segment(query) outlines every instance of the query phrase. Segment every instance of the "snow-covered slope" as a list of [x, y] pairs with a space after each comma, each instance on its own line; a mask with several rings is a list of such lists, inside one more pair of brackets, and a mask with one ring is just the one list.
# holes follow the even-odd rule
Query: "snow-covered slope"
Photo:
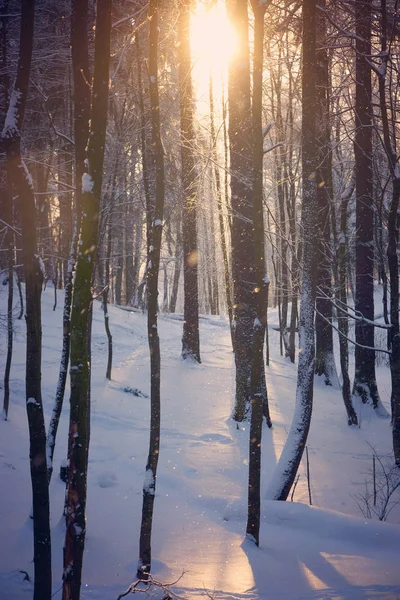
[[[227, 599], [396, 599], [400, 597], [400, 516], [394, 509], [387, 524], [364, 519], [353, 497], [362, 494], [372, 466], [370, 443], [381, 456], [390, 452], [390, 424], [362, 408], [360, 429], [348, 428], [340, 393], [317, 382], [315, 388], [315, 407], [308, 446], [313, 507], [308, 506], [308, 490], [303, 464], [293, 502], [279, 503], [264, 500], [260, 549], [244, 539], [247, 493], [248, 432], [246, 424], [238, 429], [230, 420], [234, 381], [233, 359], [227, 324], [222, 318], [204, 318], [201, 323], [202, 365], [186, 364], [180, 358], [181, 321], [160, 317], [162, 364], [162, 434], [153, 531], [153, 573], [159, 580], [172, 581], [185, 573], [174, 589], [181, 598], [213, 597]], [[88, 528], [84, 567], [82, 598], [100, 600], [116, 598], [135, 577], [138, 549], [142, 489], [148, 443], [149, 405], [149, 365], [145, 315], [109, 307], [114, 344], [114, 366], [112, 382], [105, 380], [106, 340], [100, 303], [94, 305], [91, 442], [89, 463]], [[31, 585], [18, 570], [32, 574], [32, 535], [27, 423], [24, 396], [24, 321], [16, 322], [16, 342], [11, 378], [11, 396], [9, 422], [0, 421], [0, 600], [19, 600], [31, 597]], [[266, 373], [274, 428], [263, 430], [263, 486], [264, 494], [290, 426], [295, 394], [296, 366], [279, 357], [277, 332], [270, 328], [272, 360]], [[53, 290], [48, 288], [43, 295], [43, 396], [48, 421], [57, 382], [61, 345], [62, 293], [56, 311], [52, 312]], [[69, 391], [56, 444], [54, 476], [51, 485], [52, 532], [55, 599], [60, 597], [62, 562], [64, 485], [57, 476], [60, 463], [65, 459]], [[388, 369], [378, 368], [381, 397], [388, 405], [390, 385]], [[1, 331], [0, 368], [4, 368], [6, 335]]]

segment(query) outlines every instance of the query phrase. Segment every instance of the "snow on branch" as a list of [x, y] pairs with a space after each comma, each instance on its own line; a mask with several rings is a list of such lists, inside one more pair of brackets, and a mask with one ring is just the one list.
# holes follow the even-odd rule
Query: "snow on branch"
[[316, 313], [325, 321], [336, 331], [342, 336], [349, 342], [354, 345], [364, 349], [371, 350], [378, 352], [384, 353], [389, 355], [393, 354], [390, 351], [384, 349], [373, 347], [363, 345], [353, 340], [347, 336], [341, 331], [326, 317], [319, 311], [316, 310]]
[[[321, 296], [317, 296], [317, 298], [327, 300], [334, 306], [348, 317], [356, 321], [365, 323], [377, 328], [388, 330], [392, 329], [392, 324], [381, 324], [366, 318], [361, 313], [350, 306], [341, 302], [338, 298], [336, 302], [332, 298], [325, 294], [323, 292], [319, 287], [318, 292], [323, 294]], [[349, 314], [351, 310], [355, 314]], [[335, 303], [337, 302], [342, 306]]]
[[275, 122], [270, 122], [269, 124], [264, 127], [263, 126], [262, 133], [263, 138], [264, 138], [268, 135], [271, 130], [275, 125]]
[[279, 147], [283, 146], [284, 143], [281, 141], [268, 148], [262, 150], [264, 155], [270, 152]]
[[22, 96], [22, 92], [14, 89], [11, 95], [8, 109], [2, 133], [2, 137], [6, 139], [11, 139], [14, 137], [19, 135], [19, 127], [18, 123], [19, 117], [19, 109], [20, 101]]

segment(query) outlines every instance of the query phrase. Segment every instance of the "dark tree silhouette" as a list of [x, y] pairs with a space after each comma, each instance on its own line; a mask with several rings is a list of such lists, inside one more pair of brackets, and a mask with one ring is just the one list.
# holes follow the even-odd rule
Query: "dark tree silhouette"
[[66, 530], [64, 550], [63, 600], [79, 600], [80, 594], [83, 556], [86, 530], [86, 510], [87, 476], [90, 422], [90, 347], [91, 305], [92, 301], [91, 288], [92, 277], [98, 241], [98, 233], [106, 128], [107, 122], [112, 0], [98, 0], [97, 6], [93, 88], [92, 93], [91, 124], [86, 163], [86, 169], [81, 178], [82, 192], [82, 223], [71, 315], [71, 365], [70, 369], [71, 383], [70, 410], [68, 449], [68, 478], [65, 504]]
[[51, 546], [49, 512], [49, 496], [47, 480], [46, 455], [46, 437], [41, 390], [41, 356], [42, 342], [41, 319], [41, 294], [44, 275], [42, 263], [37, 253], [36, 220], [36, 208], [32, 181], [21, 154], [21, 132], [27, 100], [32, 58], [35, 9], [35, 0], [21, 0], [21, 21], [19, 55], [16, 80], [11, 96], [2, 136], [7, 156], [7, 167], [9, 179], [18, 198], [21, 214], [22, 236], [22, 254], [24, 269], [26, 301], [26, 401], [29, 428], [30, 448], [30, 464], [33, 504], [34, 553], [34, 600], [51, 600]]

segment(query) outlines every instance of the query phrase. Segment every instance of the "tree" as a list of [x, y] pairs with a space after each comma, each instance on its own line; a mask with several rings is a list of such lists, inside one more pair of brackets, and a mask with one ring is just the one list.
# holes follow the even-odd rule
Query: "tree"
[[329, 55], [327, 44], [326, 18], [325, 14], [326, 6], [325, 0], [318, 0], [317, 25], [316, 76], [317, 111], [316, 128], [317, 126], [316, 138], [318, 155], [317, 160], [317, 174], [318, 225], [319, 231], [318, 291], [316, 301], [315, 329], [316, 333], [316, 361], [315, 370], [316, 374], [324, 377], [325, 384], [338, 386], [338, 378], [336, 370], [333, 346], [332, 311], [332, 259], [331, 236], [331, 204], [333, 200], [331, 135], [330, 108]]
[[209, 84], [209, 100], [210, 122], [210, 132], [212, 148], [212, 158], [214, 165], [213, 172], [214, 170], [215, 183], [217, 200], [218, 216], [219, 232], [221, 240], [221, 247], [224, 266], [224, 279], [226, 299], [232, 345], [234, 350], [233, 305], [232, 307], [231, 276], [229, 267], [227, 238], [225, 228], [223, 206], [223, 200], [220, 170], [218, 163], [217, 142], [215, 127], [213, 81], [211, 73], [210, 75]]
[[73, 290], [73, 274], [76, 262], [76, 256], [81, 219], [82, 191], [82, 177], [85, 170], [86, 147], [89, 133], [90, 103], [90, 86], [88, 42], [87, 36], [88, 26], [88, 0], [73, 0], [71, 16], [71, 41], [72, 63], [74, 82], [74, 138], [75, 176], [73, 232], [70, 243], [69, 256], [64, 283], [65, 291], [63, 317], [63, 334], [61, 359], [55, 399], [47, 437], [47, 457], [48, 479], [50, 484], [53, 468], [53, 458], [59, 422], [63, 404], [68, 370], [70, 351], [71, 319], [71, 309]]
[[374, 264], [374, 207], [373, 203], [372, 108], [371, 98], [372, 94], [370, 57], [371, 53], [371, 4], [362, 0], [355, 0], [356, 33], [355, 124], [354, 153], [355, 161], [356, 196], [356, 238], [355, 255], [356, 274], [355, 311], [366, 319], [356, 320], [355, 329], [355, 373], [353, 387], [353, 395], [361, 398], [364, 403], [370, 402], [376, 410], [380, 404], [375, 372], [374, 327], [372, 323], [374, 319], [374, 286], [373, 282]]
[[192, 71], [190, 47], [190, 9], [192, 4], [192, 0], [180, 0], [179, 19], [178, 23], [179, 35], [178, 53], [179, 67], [179, 89], [181, 128], [181, 167], [184, 198], [182, 217], [184, 265], [184, 316], [182, 346], [182, 358], [191, 358], [200, 363], [199, 316], [198, 283], [197, 209], [197, 175], [195, 165], [194, 147], [195, 139], [193, 120], [193, 110]]
[[[1, 226], [5, 231], [4, 240], [7, 259], [4, 263], [4, 267], [8, 269], [8, 291], [7, 314], [7, 354], [4, 377], [3, 415], [6, 421], [8, 417], [10, 389], [9, 383], [13, 348], [13, 304], [14, 282], [14, 231], [12, 226], [13, 220], [13, 202], [11, 184], [9, 176], [6, 171], [5, 176], [1, 172], [1, 192], [3, 196], [2, 219]], [[3, 3], [0, 15], [0, 39], [1, 67], [2, 71], [1, 80], [1, 85], [3, 93], [0, 100], [0, 104], [5, 116], [9, 101], [9, 78], [7, 70], [7, 43], [8, 1]], [[5, 125], [2, 121], [1, 126]]]
[[251, 376], [251, 416], [249, 458], [248, 514], [246, 534], [253, 538], [257, 546], [259, 545], [260, 511], [261, 446], [263, 411], [264, 408], [268, 426], [272, 427], [269, 415], [264, 366], [264, 341], [267, 318], [269, 279], [266, 273], [264, 239], [263, 194], [263, 154], [262, 107], [263, 49], [264, 19], [267, 3], [260, 4], [257, 0], [253, 0], [252, 5], [254, 16], [254, 48], [253, 73], [252, 118], [253, 165], [253, 224], [254, 246], [254, 260], [256, 279], [256, 286], [254, 290], [254, 300], [256, 316], [253, 326], [253, 350]]
[[247, 4], [240, 0], [226, 0], [227, 14], [234, 28], [237, 39], [237, 49], [230, 62], [228, 76], [229, 137], [231, 202], [232, 216], [231, 242], [232, 246], [232, 269], [234, 293], [235, 355], [236, 375], [236, 398], [233, 418], [237, 421], [243, 421], [249, 408], [250, 400], [250, 387], [252, 356], [253, 326], [256, 315], [254, 308], [254, 291], [256, 287], [254, 264], [252, 182], [252, 136], [250, 90], [250, 76]]
[[22, 237], [22, 253], [24, 269], [26, 301], [26, 402], [29, 429], [30, 447], [30, 467], [32, 487], [34, 544], [34, 600], [51, 600], [51, 546], [49, 512], [49, 494], [47, 480], [46, 455], [46, 438], [41, 389], [41, 354], [42, 342], [41, 319], [41, 295], [43, 279], [43, 265], [37, 253], [36, 222], [36, 208], [32, 181], [21, 154], [21, 130], [24, 118], [31, 68], [33, 47], [35, 4], [33, 0], [22, 0], [19, 54], [16, 79], [10, 99], [2, 136], [7, 156], [7, 167], [9, 179], [18, 198], [21, 211]]
[[[384, 147], [390, 176], [392, 192], [388, 217], [388, 239], [387, 252], [390, 286], [390, 315], [389, 346], [392, 352], [390, 359], [392, 390], [392, 424], [393, 446], [396, 465], [400, 467], [400, 345], [399, 312], [399, 274], [398, 251], [399, 238], [398, 219], [398, 211], [400, 196], [400, 176], [396, 146], [396, 136], [391, 134], [394, 128], [389, 125], [386, 95], [386, 75], [390, 58], [390, 50], [388, 50], [387, 31], [387, 11], [386, 0], [381, 0], [381, 67], [378, 71], [379, 100], [382, 123]], [[391, 86], [388, 92], [392, 93]]]
[[301, 225], [303, 240], [303, 261], [302, 265], [299, 325], [299, 354], [295, 412], [289, 434], [269, 487], [268, 496], [276, 500], [286, 500], [296, 475], [307, 440], [312, 414], [314, 369], [315, 364], [314, 315], [316, 292], [317, 240], [317, 199], [316, 176], [316, 75], [316, 3], [312, 0], [303, 0], [303, 11], [302, 18], [303, 30], [302, 69], [302, 206]]
[[148, 16], [150, 21], [149, 42], [149, 80], [152, 130], [152, 144], [155, 156], [155, 201], [153, 218], [151, 222], [151, 235], [152, 245], [148, 247], [147, 278], [147, 288], [148, 308], [147, 317], [148, 339], [150, 354], [151, 404], [150, 438], [146, 472], [143, 488], [143, 496], [142, 517], [140, 537], [139, 559], [137, 573], [139, 579], [147, 580], [151, 569], [151, 537], [156, 481], [160, 442], [160, 413], [161, 407], [160, 390], [161, 368], [160, 343], [158, 333], [158, 282], [163, 222], [165, 188], [164, 165], [164, 152], [161, 139], [160, 120], [160, 107], [158, 81], [158, 44], [160, 0], [150, 0]]
[[64, 550], [63, 600], [79, 600], [84, 546], [86, 531], [86, 505], [90, 418], [90, 360], [88, 339], [90, 334], [91, 285], [97, 245], [106, 129], [107, 120], [112, 0], [98, 0], [97, 6], [93, 89], [92, 94], [91, 123], [85, 171], [81, 177], [82, 191], [82, 222], [71, 317], [71, 385], [68, 451], [68, 478], [65, 504], [66, 530]]

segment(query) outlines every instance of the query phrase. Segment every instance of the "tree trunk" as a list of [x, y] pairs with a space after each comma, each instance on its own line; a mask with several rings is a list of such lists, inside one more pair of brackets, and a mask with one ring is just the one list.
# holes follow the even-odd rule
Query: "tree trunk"
[[[371, 96], [372, 98], [370, 57], [371, 53], [371, 4], [360, 0], [355, 0], [356, 35], [356, 82], [355, 105], [355, 138], [354, 145], [356, 184], [356, 275], [355, 310], [371, 322], [374, 320], [373, 276], [374, 260], [374, 247], [373, 232], [374, 218], [373, 195], [372, 142], [373, 130]], [[374, 326], [369, 323], [359, 320], [355, 323], [355, 374], [352, 394], [361, 398], [364, 403], [370, 402], [374, 408], [378, 409], [380, 403], [375, 374]]]
[[169, 305], [169, 309], [170, 313], [176, 313], [176, 307], [181, 269], [182, 257], [181, 259], [182, 247], [181, 218], [179, 214], [177, 221], [177, 229], [175, 251], [175, 260], [174, 275], [171, 295]]
[[248, 512], [246, 534], [252, 538], [258, 547], [259, 543], [260, 513], [261, 455], [262, 421], [264, 411], [268, 426], [272, 426], [269, 415], [267, 391], [265, 379], [264, 356], [264, 341], [267, 318], [269, 279], [266, 273], [264, 239], [263, 196], [263, 149], [262, 114], [263, 52], [264, 17], [267, 4], [260, 5], [258, 0], [253, 0], [252, 5], [254, 16], [254, 41], [252, 115], [253, 170], [253, 220], [254, 242], [254, 261], [256, 276], [256, 286], [254, 290], [254, 299], [256, 318], [254, 322], [252, 367], [251, 374], [251, 418], [249, 450]]
[[[0, 193], [3, 197], [1, 215], [5, 229], [4, 244], [6, 252], [6, 262], [0, 256], [0, 268], [4, 267], [8, 269], [8, 291], [7, 314], [7, 353], [4, 378], [3, 415], [6, 421], [8, 417], [9, 403], [9, 383], [13, 349], [13, 307], [14, 285], [14, 245], [13, 218], [13, 209], [12, 184], [9, 174], [6, 173]], [[0, 29], [1, 59], [1, 66], [2, 70], [1, 79], [2, 88], [1, 109], [6, 113], [9, 101], [9, 79], [7, 71], [7, 44], [8, 0], [3, 5], [0, 15], [1, 20]], [[3, 118], [1, 124], [3, 127]]]
[[48, 478], [49, 484], [51, 479], [53, 470], [53, 459], [58, 427], [64, 399], [70, 353], [71, 317], [71, 310], [73, 291], [73, 275], [75, 267], [81, 219], [82, 176], [85, 169], [86, 148], [89, 130], [90, 105], [89, 64], [87, 35], [88, 27], [88, 0], [74, 0], [72, 4], [71, 23], [71, 46], [74, 83], [74, 93], [75, 173], [75, 182], [73, 220], [73, 229], [69, 252], [69, 258], [64, 278], [65, 293], [63, 315], [63, 334], [61, 360], [54, 404], [46, 443]]
[[317, 113], [316, 125], [317, 129], [316, 137], [317, 147], [317, 180], [318, 226], [319, 233], [318, 246], [319, 253], [318, 268], [318, 291], [316, 301], [315, 329], [316, 333], [316, 360], [315, 369], [316, 375], [323, 376], [326, 385], [332, 385], [338, 388], [338, 378], [336, 370], [333, 346], [332, 311], [332, 261], [330, 215], [330, 206], [333, 196], [332, 173], [332, 155], [330, 134], [329, 75], [329, 59], [327, 45], [326, 20], [325, 14], [326, 6], [326, 0], [318, 0], [317, 28], [316, 89], [317, 99], [316, 103]]
[[51, 600], [51, 546], [49, 512], [49, 498], [46, 463], [46, 436], [41, 391], [41, 354], [42, 342], [41, 319], [41, 295], [43, 279], [43, 268], [37, 253], [35, 198], [31, 179], [21, 155], [21, 139], [20, 135], [27, 99], [32, 57], [35, 4], [33, 0], [22, 0], [21, 9], [21, 30], [16, 82], [11, 96], [3, 134], [3, 140], [6, 148], [8, 173], [21, 208], [22, 228], [22, 252], [24, 268], [26, 299], [26, 403], [28, 419], [30, 444], [30, 464], [33, 504], [34, 553], [34, 600]]
[[194, 144], [195, 140], [193, 120], [193, 97], [191, 69], [192, 71], [190, 48], [190, 16], [191, 0], [181, 0], [178, 24], [179, 36], [179, 87], [181, 130], [181, 158], [182, 180], [184, 198], [182, 215], [183, 225], [184, 279], [184, 318], [182, 342], [182, 355], [184, 359], [189, 358], [200, 363], [199, 315], [198, 294], [198, 255], [197, 232], [197, 181], [194, 154]]
[[160, 385], [161, 365], [160, 348], [157, 319], [158, 309], [158, 281], [163, 223], [164, 198], [165, 190], [164, 167], [164, 157], [160, 126], [160, 113], [158, 79], [158, 64], [159, 0], [150, 0], [148, 17], [150, 21], [149, 77], [151, 113], [152, 117], [152, 143], [155, 156], [156, 177], [154, 214], [151, 225], [152, 229], [151, 235], [152, 243], [148, 248], [147, 280], [148, 292], [148, 310], [147, 321], [150, 358], [151, 396], [150, 441], [143, 492], [142, 516], [139, 547], [139, 559], [137, 573], [138, 578], [147, 580], [151, 569], [151, 541], [153, 514], [160, 441]]
[[250, 101], [250, 78], [247, 4], [241, 0], [227, 0], [227, 13], [237, 37], [237, 49], [229, 64], [228, 83], [229, 129], [231, 206], [232, 210], [232, 268], [234, 291], [235, 353], [236, 375], [236, 397], [233, 418], [239, 422], [243, 421], [250, 406], [250, 386], [252, 359], [253, 328], [256, 315], [254, 308], [254, 292], [256, 285], [254, 263], [252, 190], [251, 174], [252, 170], [252, 135]]
[[104, 153], [107, 118], [111, 23], [111, 0], [98, 0], [97, 5], [94, 70], [91, 118], [91, 134], [89, 138], [86, 170], [82, 176], [82, 229], [77, 264], [71, 319], [71, 385], [68, 451], [68, 479], [65, 505], [66, 529], [64, 551], [63, 600], [79, 600], [80, 594], [82, 567], [86, 528], [86, 509], [87, 475], [90, 423], [90, 354], [88, 341], [90, 334], [91, 283], [98, 241], [98, 232]]
[[317, 241], [316, 137], [316, 103], [315, 82], [316, 60], [316, 5], [314, 0], [303, 0], [303, 60], [302, 83], [302, 184], [303, 194], [302, 211], [303, 259], [301, 285], [301, 297], [299, 327], [299, 345], [301, 350], [299, 354], [295, 412], [289, 434], [268, 490], [268, 496], [276, 500], [286, 500], [296, 475], [306, 443], [311, 421], [312, 408], [315, 354], [314, 329], [314, 311], [316, 291]]
[[218, 218], [224, 267], [224, 278], [226, 298], [232, 345], [234, 351], [233, 307], [232, 304], [232, 295], [230, 281], [230, 277], [228, 256], [227, 245], [223, 212], [223, 202], [221, 184], [220, 172], [217, 160], [217, 154], [216, 145], [217, 143], [215, 130], [214, 107], [213, 86], [212, 77], [210, 74], [209, 89], [210, 119], [210, 130], [212, 147], [212, 151], [217, 198]]
[[382, 23], [381, 42], [381, 51], [382, 63], [379, 78], [379, 93], [384, 143], [392, 187], [392, 196], [389, 208], [388, 223], [388, 243], [387, 252], [390, 286], [390, 316], [389, 345], [392, 351], [390, 362], [391, 371], [392, 393], [391, 401], [392, 407], [392, 430], [394, 455], [396, 464], [400, 467], [400, 346], [399, 323], [399, 273], [398, 250], [399, 241], [398, 212], [400, 196], [400, 177], [399, 166], [397, 162], [396, 139], [391, 140], [386, 100], [386, 73], [390, 56], [387, 47], [387, 17], [386, 0], [381, 0]]
[[348, 202], [354, 191], [354, 182], [350, 187], [350, 189], [345, 191], [341, 201], [340, 216], [340, 235], [338, 251], [338, 290], [336, 295], [339, 305], [343, 310], [338, 309], [337, 315], [339, 335], [340, 361], [342, 376], [342, 394], [347, 414], [348, 421], [348, 425], [358, 425], [358, 419], [352, 402], [351, 387], [348, 369], [349, 363], [348, 340], [348, 322], [347, 299], [347, 281], [346, 254], [347, 246], [346, 242], [347, 238], [347, 220]]

